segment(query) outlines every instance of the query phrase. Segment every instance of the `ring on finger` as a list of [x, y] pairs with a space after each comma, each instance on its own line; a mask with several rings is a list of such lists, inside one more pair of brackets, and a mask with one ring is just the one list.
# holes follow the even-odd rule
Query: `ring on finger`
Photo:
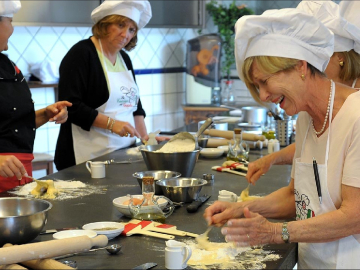
[[247, 238], [250, 239], [249, 234], [247, 234]]

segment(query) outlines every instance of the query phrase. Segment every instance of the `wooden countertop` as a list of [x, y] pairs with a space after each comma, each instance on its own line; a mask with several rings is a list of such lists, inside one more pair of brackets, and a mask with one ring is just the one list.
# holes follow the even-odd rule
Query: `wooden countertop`
[[[42, 178], [47, 179], [76, 180], [93, 185], [103, 186], [104, 193], [60, 201], [56, 200], [48, 200], [54, 205], [48, 214], [48, 221], [44, 229], [64, 228], [77, 226], [81, 228], [84, 224], [99, 221], [111, 221], [126, 222], [130, 220], [125, 217], [113, 206], [112, 199], [129, 194], [142, 194], [136, 178], [132, 177], [132, 173], [147, 170], [144, 162], [130, 164], [115, 164], [107, 165], [106, 172], [106, 178], [100, 179], [91, 179], [90, 174], [83, 163]], [[165, 269], [164, 251], [165, 247], [165, 240], [156, 238], [138, 235], [134, 235], [129, 237], [121, 236], [109, 241], [109, 244], [122, 244], [122, 251], [117, 255], [109, 255], [105, 250], [77, 255], [67, 259], [76, 261], [79, 269], [130, 269], [138, 265], [148, 262], [155, 262], [159, 265], [153, 269]], [[211, 198], [195, 213], [187, 213], [186, 205], [176, 209], [172, 215], [166, 219], [166, 223], [176, 225], [178, 229], [200, 234], [206, 231], [207, 225], [202, 216], [205, 208], [217, 199], [218, 191], [223, 189], [230, 190], [238, 194], [248, 185], [244, 177], [213, 171], [210, 167], [220, 165], [225, 161], [225, 157], [214, 159], [205, 159], [200, 157], [196, 164], [192, 177], [201, 178], [204, 173], [211, 173], [215, 175], [214, 185], [207, 185], [202, 188], [201, 194], [210, 194]], [[252, 194], [265, 195], [283, 186], [287, 185], [290, 179], [291, 166], [285, 165], [278, 166], [274, 165], [251, 190]], [[267, 269], [292, 269], [297, 261], [297, 243], [277, 245], [268, 245], [263, 248], [281, 256], [280, 260], [265, 262]], [[113, 152], [95, 160], [102, 161], [112, 159], [119, 161], [129, 159], [125, 149]], [[210, 234], [210, 240], [216, 242], [224, 242], [224, 238], [221, 233], [219, 228], [214, 228]], [[254, 160], [267, 153], [265, 148], [265, 152], [252, 150], [250, 154], [250, 160]], [[52, 235], [40, 235], [33, 242], [52, 240]], [[5, 197], [14, 196], [3, 192], [0, 196]], [[181, 241], [182, 237], [175, 237]], [[186, 269], [192, 269], [189, 265]]]

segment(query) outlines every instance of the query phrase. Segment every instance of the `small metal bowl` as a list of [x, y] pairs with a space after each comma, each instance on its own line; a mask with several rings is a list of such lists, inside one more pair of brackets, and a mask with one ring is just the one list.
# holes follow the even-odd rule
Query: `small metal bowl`
[[48, 211], [52, 208], [52, 204], [49, 202], [44, 200], [15, 197], [11, 197], [7, 198], [0, 198], [0, 239], [0, 247], [7, 243], [16, 244], [22, 244], [30, 242], [37, 237], [42, 230], [47, 221]]
[[[173, 171], [163, 170], [153, 170], [155, 171], [150, 171], [136, 172], [132, 175], [137, 179], [139, 186], [140, 184], [140, 188], [142, 188], [142, 181], [143, 177], [149, 177], [147, 176], [154, 177], [155, 182], [162, 179], [175, 178], [177, 178], [181, 176], [181, 173]], [[160, 186], [156, 185], [155, 186], [155, 195], [162, 195], [163, 193]]]
[[165, 196], [169, 198], [172, 202], [191, 202], [196, 199], [197, 199], [200, 192], [203, 186], [207, 184], [206, 180], [199, 178], [187, 178], [182, 177], [178, 178], [173, 178], [160, 180], [156, 182], [156, 185], [160, 186]]

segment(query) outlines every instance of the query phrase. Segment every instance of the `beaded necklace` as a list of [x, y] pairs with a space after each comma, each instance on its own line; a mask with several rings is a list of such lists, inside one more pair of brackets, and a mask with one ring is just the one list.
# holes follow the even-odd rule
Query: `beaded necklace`
[[327, 108], [327, 109], [324, 122], [322, 127], [320, 131], [316, 131], [314, 126], [314, 122], [312, 118], [312, 128], [315, 134], [318, 135], [322, 134], [324, 132], [326, 124], [328, 120], [330, 108], [331, 101], [333, 88], [333, 83], [331, 79], [331, 83], [330, 92]]

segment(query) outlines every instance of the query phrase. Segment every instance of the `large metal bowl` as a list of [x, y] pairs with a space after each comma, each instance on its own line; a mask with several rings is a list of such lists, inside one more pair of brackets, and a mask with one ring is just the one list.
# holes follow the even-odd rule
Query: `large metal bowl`
[[0, 247], [7, 243], [16, 244], [22, 244], [30, 242], [37, 237], [42, 230], [47, 221], [48, 211], [52, 208], [52, 204], [49, 202], [44, 200], [14, 197], [8, 198], [0, 198]]
[[[151, 171], [135, 172], [133, 175], [137, 180], [141, 188], [142, 188], [142, 181], [143, 177], [154, 177], [155, 182], [162, 179], [175, 178], [177, 178], [181, 176], [182, 175], [178, 172], [163, 170], [159, 170], [155, 171]], [[155, 185], [155, 195], [162, 195], [163, 193], [160, 187], [161, 186]]]
[[195, 150], [190, 152], [163, 153], [154, 151], [159, 149], [164, 145], [150, 145], [148, 146], [141, 146], [140, 150], [148, 170], [167, 170], [179, 172], [182, 176], [187, 177], [191, 177], [194, 168], [199, 156], [199, 150]]
[[172, 202], [191, 202], [196, 199], [197, 199], [200, 192], [202, 188], [208, 182], [200, 178], [187, 178], [182, 177], [178, 178], [173, 178], [160, 180], [155, 183], [160, 186], [165, 196], [169, 198]]

